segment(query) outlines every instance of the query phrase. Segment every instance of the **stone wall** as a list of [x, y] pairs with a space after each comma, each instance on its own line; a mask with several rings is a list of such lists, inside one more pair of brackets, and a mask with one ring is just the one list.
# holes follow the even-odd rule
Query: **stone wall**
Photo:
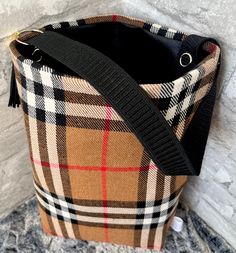
[[235, 17], [236, 7], [233, 0], [219, 2], [207, 0], [194, 1], [190, 0], [179, 1], [175, 0], [127, 0], [119, 1], [97, 0], [78, 1], [54, 0], [49, 1], [45, 0], [38, 1], [36, 7], [31, 1], [21, 0], [1, 0], [0, 5], [0, 23], [5, 24], [0, 27], [0, 51], [1, 55], [0, 64], [0, 116], [1, 120], [0, 133], [0, 215], [5, 215], [18, 204], [33, 195], [30, 165], [27, 159], [27, 147], [21, 112], [17, 109], [6, 108], [8, 98], [10, 65], [9, 53], [7, 47], [9, 36], [17, 30], [33, 27], [38, 27], [51, 22], [76, 19], [82, 17], [101, 14], [114, 13], [129, 15], [165, 25], [190, 33], [197, 33], [215, 37], [221, 42], [223, 51], [223, 62], [220, 76], [217, 100], [213, 121], [201, 175], [200, 177], [190, 179], [182, 198], [215, 230], [236, 248], [236, 137], [236, 71], [236, 15]]
[[18, 205], [33, 195], [34, 193], [31, 176], [31, 166], [28, 157], [28, 150], [21, 109], [7, 108], [9, 94], [10, 74], [11, 67], [8, 46], [12, 34], [17, 31], [29, 28], [40, 27], [49, 23], [56, 22], [63, 20], [74, 20], [83, 17], [95, 15], [102, 15], [104, 11], [108, 13], [121, 12], [121, 5], [111, 1], [97, 0], [69, 1], [61, 0], [42, 0], [35, 2], [24, 0], [0, 0], [0, 25], [0, 41], [0, 123], [0, 212], [0, 217], [5, 215]]

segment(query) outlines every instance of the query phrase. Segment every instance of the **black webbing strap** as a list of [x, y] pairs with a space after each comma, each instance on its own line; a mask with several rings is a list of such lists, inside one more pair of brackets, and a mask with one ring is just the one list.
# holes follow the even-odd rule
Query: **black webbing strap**
[[139, 86], [134, 79], [112, 60], [95, 49], [66, 37], [58, 33], [50, 31], [45, 32], [26, 41], [30, 44], [35, 46], [51, 57], [58, 61], [89, 82], [114, 108], [124, 120], [129, 127], [135, 134], [150, 155], [154, 162], [165, 175], [198, 175], [199, 171], [195, 170], [182, 145], [178, 140], [170, 127], [158, 109], [149, 98], [145, 92]]
[[201, 103], [183, 137], [181, 141], [182, 144], [198, 175], [200, 174], [203, 158], [207, 141], [211, 123], [216, 94], [216, 86], [217, 76], [219, 71], [220, 65], [220, 60], [216, 72], [216, 76], [211, 88], [209, 92], [206, 96]]
[[[208, 94], [204, 98], [194, 116], [181, 141], [182, 144], [198, 176], [200, 174], [203, 158], [208, 137], [215, 100], [216, 94], [216, 83], [220, 65], [220, 58], [218, 64], [216, 71], [215, 78], [213, 82], [212, 86]], [[177, 58], [178, 59], [182, 53], [186, 52], [190, 53], [193, 58], [193, 62], [185, 69], [179, 65], [178, 69], [179, 73], [182, 73], [188, 71], [193, 68], [195, 63], [200, 61], [199, 57], [202, 57], [199, 52], [205, 52], [201, 49], [203, 44], [207, 42], [211, 42], [220, 47], [220, 46], [216, 40], [212, 38], [207, 38], [192, 34], [188, 36], [184, 43], [182, 45], [181, 49]]]

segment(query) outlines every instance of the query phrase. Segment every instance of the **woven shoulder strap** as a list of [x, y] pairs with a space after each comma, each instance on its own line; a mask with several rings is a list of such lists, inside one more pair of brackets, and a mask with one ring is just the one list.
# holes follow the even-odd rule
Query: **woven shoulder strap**
[[45, 32], [28, 40], [29, 44], [33, 45], [71, 70], [89, 82], [113, 107], [116, 110], [143, 145], [153, 161], [164, 174], [169, 175], [198, 175], [201, 170], [194, 168], [182, 145], [176, 137], [172, 130], [158, 109], [147, 95], [133, 78], [112, 60], [100, 52], [84, 44], [73, 40], [58, 33], [50, 31]]

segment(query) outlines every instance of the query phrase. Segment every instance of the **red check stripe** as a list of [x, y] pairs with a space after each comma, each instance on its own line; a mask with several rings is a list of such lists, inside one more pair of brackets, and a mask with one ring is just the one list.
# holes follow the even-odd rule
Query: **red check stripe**
[[[41, 161], [38, 160], [31, 157], [32, 158], [30, 158], [35, 165], [39, 165], [45, 167], [47, 167], [51, 169], [62, 169], [81, 170], [87, 170], [98, 171], [102, 171], [102, 165], [101, 167], [97, 166], [86, 166], [74, 165], [62, 164], [52, 163]], [[106, 171], [119, 172], [125, 172], [142, 171], [146, 171], [154, 169], [159, 169], [155, 166], [157, 165], [152, 164], [152, 165], [137, 167], [106, 167]]]
[[116, 22], [117, 20], [117, 15], [112, 15], [112, 22]]

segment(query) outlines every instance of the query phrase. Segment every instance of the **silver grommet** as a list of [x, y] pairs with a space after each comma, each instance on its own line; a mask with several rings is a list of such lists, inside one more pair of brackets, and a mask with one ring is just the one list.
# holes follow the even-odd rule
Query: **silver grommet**
[[[187, 52], [183, 53], [180, 57], [180, 58], [179, 62], [182, 67], [186, 67], [190, 64], [192, 63], [192, 57], [190, 53]], [[185, 63], [183, 61], [184, 57], [186, 57], [186, 55], [189, 59], [187, 63]]]

